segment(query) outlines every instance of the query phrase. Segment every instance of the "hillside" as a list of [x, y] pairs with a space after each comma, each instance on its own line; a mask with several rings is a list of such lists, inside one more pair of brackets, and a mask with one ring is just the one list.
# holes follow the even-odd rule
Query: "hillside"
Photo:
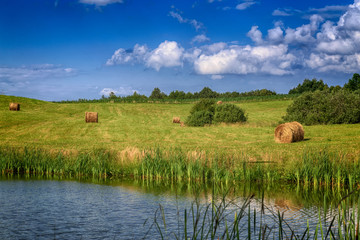
[[[18, 97], [0, 96], [0, 146], [9, 146], [20, 147], [27, 146], [51, 150], [90, 151], [94, 149], [104, 149], [118, 151], [134, 151], [159, 147], [166, 150], [179, 148], [186, 152], [205, 152], [230, 154], [238, 156], [247, 155], [255, 159], [271, 160], [299, 154], [305, 150], [327, 149], [357, 154], [360, 147], [360, 124], [350, 125], [305, 126], [305, 141], [291, 144], [278, 144], [274, 142], [274, 129], [285, 113], [287, 106], [292, 102], [288, 100], [281, 101], [249, 102], [237, 104], [248, 113], [248, 122], [244, 124], [223, 124], [207, 127], [181, 127], [177, 124], [172, 123], [172, 116], [179, 116], [183, 121], [188, 115], [192, 104], [123, 103], [70, 103], [66, 104], [54, 103]], [[99, 113], [99, 123], [84, 123], [85, 111], [95, 111]], [[17, 112], [7, 110], [11, 101], [21, 103], [21, 111]]]

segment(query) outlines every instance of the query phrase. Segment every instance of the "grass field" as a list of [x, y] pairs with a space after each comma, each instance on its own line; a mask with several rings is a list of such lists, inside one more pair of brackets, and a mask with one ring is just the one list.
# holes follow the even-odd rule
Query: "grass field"
[[[342, 153], [358, 155], [360, 147], [360, 124], [346, 125], [330, 125], [304, 126], [305, 132], [305, 141], [291, 144], [279, 144], [274, 142], [274, 130], [292, 100], [235, 103], [245, 110], [248, 117], [248, 122], [244, 124], [223, 124], [206, 127], [181, 127], [177, 124], [172, 123], [172, 116], [179, 116], [183, 121], [188, 115], [192, 104], [123, 103], [79, 103], [59, 104], [24, 98], [0, 95], [0, 146], [22, 147], [27, 146], [50, 150], [60, 150], [78, 152], [84, 152], [94, 149], [103, 149], [115, 151], [134, 151], [153, 148], [159, 148], [165, 150], [179, 148], [183, 151], [195, 154], [203, 152], [210, 153], [223, 153], [236, 156], [245, 155], [254, 160], [274, 160], [291, 157], [307, 151], [321, 150], [325, 149]], [[84, 123], [85, 111], [95, 111], [99, 113], [99, 123]], [[17, 112], [8, 110], [9, 102], [17, 102], [21, 104], [21, 110]]]

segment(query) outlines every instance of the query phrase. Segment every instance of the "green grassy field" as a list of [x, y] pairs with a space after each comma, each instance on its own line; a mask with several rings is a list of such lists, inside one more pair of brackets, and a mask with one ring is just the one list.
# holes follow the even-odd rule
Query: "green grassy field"
[[[248, 122], [244, 124], [223, 124], [204, 127], [181, 127], [177, 124], [172, 123], [172, 116], [179, 116], [183, 121], [187, 117], [193, 104], [122, 103], [71, 103], [67, 104], [53, 103], [24, 98], [1, 95], [0, 100], [0, 146], [22, 147], [27, 146], [56, 151], [60, 150], [76, 152], [84, 152], [94, 149], [102, 149], [121, 152], [137, 152], [145, 149], [156, 148], [167, 150], [179, 148], [183, 151], [195, 155], [202, 152], [210, 153], [223, 153], [236, 156], [245, 155], [251, 159], [262, 160], [275, 160], [285, 158], [300, 154], [306, 151], [322, 150], [324, 149], [358, 156], [360, 147], [360, 124], [346, 125], [330, 125], [304, 126], [305, 132], [305, 141], [291, 144], [279, 144], [274, 142], [274, 130], [292, 100], [235, 103], [245, 110], [248, 117]], [[84, 123], [85, 111], [95, 111], [99, 113], [99, 123]], [[17, 102], [21, 104], [20, 112], [9, 111], [8, 107], [10, 102]]]

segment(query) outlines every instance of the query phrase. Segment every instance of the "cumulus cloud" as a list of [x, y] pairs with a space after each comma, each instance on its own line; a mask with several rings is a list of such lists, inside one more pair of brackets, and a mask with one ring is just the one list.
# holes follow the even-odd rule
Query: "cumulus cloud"
[[99, 93], [99, 95], [109, 96], [111, 92], [118, 96], [126, 96], [131, 95], [135, 92], [140, 92], [130, 87], [120, 87], [118, 88], [103, 88]]
[[242, 3], [241, 3], [236, 6], [236, 9], [239, 10], [244, 10], [250, 7], [255, 4], [257, 3], [253, 1], [247, 1]]
[[146, 66], [151, 67], [159, 71], [161, 67], [169, 67], [182, 66], [182, 61], [184, 50], [183, 48], [179, 47], [179, 45], [174, 41], [166, 41], [162, 43], [159, 46], [151, 52], [150, 53], [146, 60]]
[[146, 45], [142, 45], [136, 44], [133, 49], [126, 50], [122, 48], [115, 51], [111, 58], [107, 60], [106, 65], [108, 66], [124, 64], [130, 64], [139, 63], [144, 64], [148, 67], [153, 68], [158, 71], [163, 67], [169, 67], [182, 66], [182, 61], [184, 54], [184, 49], [179, 46], [176, 41], [164, 41], [155, 49], [151, 51], [148, 49]]
[[58, 65], [48, 64], [39, 64], [41, 65], [36, 65], [16, 67], [0, 67], [0, 80], [8, 81], [12, 82], [21, 81], [25, 81], [37, 79], [43, 79], [64, 77], [68, 77], [76, 75], [77, 73], [76, 69], [72, 68], [66, 68]]
[[106, 65], [111, 66], [111, 65], [122, 64], [130, 63], [132, 64], [137, 62], [138, 63], [142, 62], [144, 58], [148, 53], [148, 49], [146, 45], [142, 45], [136, 44], [133, 49], [125, 49], [121, 48], [115, 51], [111, 58], [107, 60]]
[[307, 66], [320, 72], [336, 71], [341, 72], [352, 73], [359, 70], [360, 66], [360, 54], [356, 53], [352, 55], [341, 55], [337, 54], [335, 55], [331, 55], [324, 53], [312, 53], [310, 56], [306, 61]]
[[178, 13], [170, 10], [169, 15], [172, 17], [178, 20], [179, 23], [186, 23], [191, 25], [196, 29], [194, 30], [198, 31], [204, 27], [203, 23], [200, 22], [194, 19], [190, 19], [184, 18]]
[[261, 31], [259, 29], [258, 31], [258, 26], [253, 26], [249, 32], [248, 31], [247, 36], [251, 38], [255, 43], [260, 44], [263, 42], [262, 35]]
[[310, 22], [309, 24], [305, 24], [295, 29], [289, 28], [286, 29], [285, 41], [289, 44], [310, 44], [314, 42], [315, 40], [314, 36], [313, 36], [318, 29], [320, 24], [323, 20], [322, 16], [316, 15], [312, 15], [310, 18]]
[[230, 46], [212, 55], [201, 54], [194, 63], [194, 69], [199, 74], [210, 74], [214, 75], [229, 74], [239, 74], [262, 73], [277, 75], [281, 75], [290, 74], [291, 72], [290, 66], [291, 66], [295, 58], [292, 54], [288, 53], [287, 45], [279, 44], [281, 45], [260, 46], [256, 47], [248, 46], [238, 46], [236, 45]]
[[268, 39], [269, 41], [274, 43], [278, 43], [283, 41], [283, 30], [278, 26], [276, 27], [268, 30]]
[[[294, 28], [285, 27], [283, 22], [277, 22], [272, 29], [267, 29], [267, 33], [264, 37], [258, 26], [252, 26], [247, 35], [254, 43], [247, 45], [240, 45], [236, 42], [232, 43], [221, 42], [201, 45], [184, 50], [176, 41], [164, 41], [156, 48], [150, 51], [145, 45], [136, 45], [132, 50], [118, 49], [111, 58], [107, 61], [107, 65], [141, 63], [158, 71], [163, 67], [170, 67], [183, 66], [185, 62], [192, 67], [195, 73], [203, 75], [208, 75], [213, 79], [218, 79], [227, 74], [261, 74], [280, 75], [293, 74], [299, 69], [323, 72], [328, 71], [351, 72], [359, 71], [360, 67], [360, 0], [355, 0], [339, 18], [337, 22], [326, 20], [317, 13], [309, 17], [308, 23]], [[202, 43], [209, 40], [203, 33], [193, 38], [193, 42]], [[343, 9], [339, 6], [330, 6], [315, 10], [318, 12]], [[187, 21], [179, 15], [173, 15], [181, 22]]]
[[99, 6], [105, 6], [109, 4], [118, 3], [123, 3], [123, 0], [81, 0], [78, 2], [85, 4], [87, 4]]

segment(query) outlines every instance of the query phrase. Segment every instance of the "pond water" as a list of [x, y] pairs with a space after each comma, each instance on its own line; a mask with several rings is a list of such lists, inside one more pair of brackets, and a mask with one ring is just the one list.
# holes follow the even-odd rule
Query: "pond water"
[[[205, 206], [223, 191], [227, 191], [227, 198], [234, 200], [240, 207], [247, 197], [255, 195], [250, 204], [250, 209], [260, 210], [262, 206], [266, 206], [264, 221], [270, 226], [276, 222], [272, 213], [280, 212], [292, 227], [300, 232], [305, 229], [308, 221], [311, 226], [315, 226], [319, 220], [319, 212], [324, 217], [324, 207], [334, 204], [347, 193], [336, 190], [313, 190], [301, 189], [293, 185], [275, 186], [248, 185], [226, 186], [217, 186], [198, 184], [153, 182], [126, 180], [116, 182], [92, 181], [81, 181], [15, 177], [0, 177], [0, 239], [143, 239], [159, 239], [160, 235], [154, 224], [154, 219], [156, 212], [160, 223], [161, 215], [159, 209], [160, 205], [164, 210], [166, 221], [166, 232], [171, 240], [178, 233], [183, 225], [184, 209], [190, 209], [196, 198], [201, 206]], [[248, 220], [241, 224], [245, 235], [247, 232]], [[235, 206], [231, 205], [227, 211]]]

